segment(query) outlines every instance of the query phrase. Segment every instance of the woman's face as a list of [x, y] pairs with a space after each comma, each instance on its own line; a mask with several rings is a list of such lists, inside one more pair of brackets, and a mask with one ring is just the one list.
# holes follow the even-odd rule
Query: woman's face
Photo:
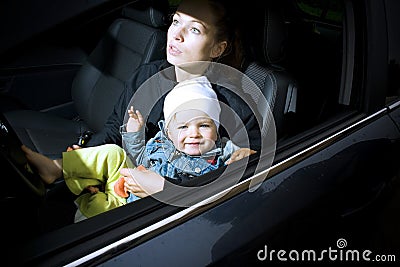
[[184, 110], [176, 113], [167, 127], [168, 128], [167, 133], [177, 150], [193, 156], [199, 156], [215, 148], [215, 142], [217, 139], [217, 129], [213, 120], [203, 112], [196, 110]]
[[173, 17], [172, 23], [168, 29], [167, 58], [168, 62], [173, 65], [178, 66], [185, 63], [199, 61], [210, 61], [222, 54], [226, 47], [227, 42], [216, 42], [215, 38], [216, 34], [215, 18], [207, 0], [187, 0], [182, 2]]

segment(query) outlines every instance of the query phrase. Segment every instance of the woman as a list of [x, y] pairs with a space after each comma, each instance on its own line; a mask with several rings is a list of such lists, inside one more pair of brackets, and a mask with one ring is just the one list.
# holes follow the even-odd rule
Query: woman
[[[116, 105], [112, 114], [107, 121], [103, 130], [95, 134], [89, 142], [87, 146], [96, 146], [106, 144], [115, 144], [122, 145], [121, 136], [119, 131], [131, 102], [132, 97], [139, 87], [155, 74], [173, 65], [174, 74], [172, 78], [173, 84], [202, 75], [200, 71], [193, 72], [192, 68], [188, 67], [189, 62], [207, 62], [218, 61], [229, 64], [236, 67], [240, 65], [241, 60], [240, 49], [235, 39], [236, 33], [235, 28], [229, 19], [227, 12], [218, 0], [184, 0], [179, 6], [173, 17], [172, 22], [168, 30], [166, 51], [167, 59], [147, 64], [138, 68], [126, 90], [122, 94], [119, 101]], [[29, 162], [35, 167], [42, 178], [47, 184], [51, 184], [62, 175], [66, 168], [72, 169], [77, 168], [81, 165], [96, 167], [96, 160], [104, 160], [88, 155], [90, 149], [81, 149], [72, 152], [80, 154], [80, 158], [88, 160], [77, 165], [68, 161], [71, 152], [65, 152], [62, 159], [52, 160], [27, 148], [23, 147]], [[244, 101], [233, 92], [221, 86], [215, 85], [213, 87], [220, 101], [233, 108], [245, 125], [249, 137], [251, 149], [258, 150], [260, 137], [259, 130], [254, 114]], [[164, 177], [151, 175], [151, 177], [137, 176], [133, 179], [129, 179], [137, 170], [122, 168], [120, 174], [125, 177], [126, 186], [134, 194], [141, 198], [164, 189]], [[126, 201], [113, 194], [113, 184], [109, 183], [108, 188], [104, 189], [104, 195], [96, 194], [92, 195], [88, 194], [84, 201], [84, 205], [102, 207], [106, 210], [123, 205]], [[163, 97], [161, 97], [148, 116], [146, 128], [146, 136], [154, 136], [158, 130], [157, 124], [161, 117], [163, 106]], [[93, 209], [97, 211], [86, 215], [93, 216], [103, 211], [97, 209]], [[227, 133], [219, 133], [223, 135]]]
[[[210, 62], [215, 61], [235, 67], [240, 66], [242, 59], [240, 42], [237, 38], [237, 28], [232, 22], [225, 9], [218, 0], [184, 0], [179, 6], [172, 19], [172, 23], [168, 30], [166, 54], [167, 60], [162, 60], [143, 65], [136, 71], [126, 89], [122, 94], [112, 114], [101, 131], [95, 134], [87, 144], [89, 146], [94, 146], [109, 143], [121, 145], [120, 127], [123, 123], [127, 108], [131, 105], [130, 101], [137, 89], [147, 80], [155, 74], [174, 66], [174, 83], [197, 76], [203, 73], [189, 73], [186, 67], [188, 63], [201, 61]], [[243, 121], [246, 127], [251, 142], [251, 149], [259, 150], [259, 130], [253, 113], [242, 99], [229, 90], [215, 84], [214, 88], [219, 100], [234, 108], [235, 111]], [[154, 107], [148, 119], [146, 136], [154, 136], [158, 130], [157, 124], [161, 117], [164, 97], [162, 97]], [[136, 103], [135, 108], [142, 110]], [[176, 85], [172, 84], [170, 89]]]

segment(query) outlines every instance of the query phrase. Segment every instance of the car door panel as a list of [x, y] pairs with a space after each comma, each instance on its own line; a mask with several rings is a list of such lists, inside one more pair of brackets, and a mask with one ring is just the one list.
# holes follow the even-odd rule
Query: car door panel
[[[321, 151], [317, 151], [304, 160], [269, 178], [254, 192], [245, 191], [217, 206], [145, 242], [105, 263], [104, 267], [116, 263], [120, 266], [128, 266], [131, 259], [136, 259], [135, 264], [158, 265], [164, 260], [179, 266], [189, 263], [195, 263], [199, 266], [221, 261], [225, 264], [236, 264], [244, 258], [252, 262], [257, 262], [257, 249], [263, 249], [263, 244], [282, 249], [299, 245], [303, 246], [310, 245], [315, 249], [323, 245], [332, 247], [334, 241], [344, 235], [349, 236], [348, 232], [342, 231], [337, 224], [344, 213], [361, 212], [360, 208], [368, 208], [384, 186], [399, 168], [395, 159], [400, 157], [398, 150], [399, 131], [384, 110], [340, 132], [342, 138]], [[315, 233], [306, 232], [300, 227], [302, 223], [310, 227], [309, 223], [314, 224]], [[383, 164], [393, 167], [386, 170], [380, 169]], [[308, 219], [304, 222], [304, 218], [310, 218], [310, 212], [315, 221]], [[178, 249], [180, 257], [174, 256]], [[149, 256], [149, 251], [157, 252]], [[368, 191], [374, 187], [377, 191]], [[359, 240], [352, 240], [355, 244]], [[323, 145], [323, 140], [319, 145]]]

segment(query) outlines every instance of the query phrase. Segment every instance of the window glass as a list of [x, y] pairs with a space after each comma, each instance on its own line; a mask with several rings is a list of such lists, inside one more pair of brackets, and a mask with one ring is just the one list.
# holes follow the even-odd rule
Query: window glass
[[342, 72], [343, 64], [343, 53], [345, 45], [344, 34], [344, 5], [342, 0], [327, 1], [323, 0], [297, 0], [293, 2], [296, 11], [290, 19], [289, 44], [289, 53], [288, 62], [290, 72], [296, 77], [299, 87], [296, 132], [300, 132], [316, 126], [336, 116], [347, 108], [343, 103], [339, 101], [340, 96], [341, 84], [343, 76]]
[[177, 7], [181, 1], [182, 0], [169, 0], [169, 5], [172, 7]]
[[400, 25], [400, 20], [398, 14], [399, 9], [400, 11], [400, 1], [396, 0], [386, 0], [386, 6], [388, 29], [388, 40], [389, 56], [389, 72], [388, 89], [387, 96], [400, 96], [400, 50], [397, 48], [400, 47], [400, 34], [398, 28], [399, 23]]
[[297, 0], [296, 3], [299, 9], [305, 13], [311, 16], [317, 17], [328, 21], [340, 23], [342, 21], [343, 9], [343, 4], [341, 0], [324, 1], [316, 0]]

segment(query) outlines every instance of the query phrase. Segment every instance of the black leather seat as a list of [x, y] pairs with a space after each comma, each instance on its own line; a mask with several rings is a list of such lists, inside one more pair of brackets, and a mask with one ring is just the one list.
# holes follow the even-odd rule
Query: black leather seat
[[[260, 14], [252, 14], [251, 27], [255, 32], [247, 33], [250, 35], [244, 37], [245, 42], [246, 60], [244, 68], [244, 73], [258, 86], [265, 97], [271, 109], [274, 118], [277, 136], [279, 140], [289, 133], [293, 116], [296, 112], [297, 96], [298, 90], [296, 81], [285, 68], [283, 65], [285, 58], [285, 45], [287, 41], [287, 27], [285, 23], [283, 14], [279, 8], [275, 6], [270, 2], [257, 3], [261, 6], [257, 9]], [[257, 93], [250, 89], [249, 92], [257, 102]], [[266, 110], [258, 110], [264, 114]]]
[[23, 143], [35, 150], [52, 158], [58, 158], [61, 152], [65, 151], [67, 146], [77, 141], [80, 134], [86, 130], [96, 131], [100, 130], [111, 112], [114, 105], [124, 88], [124, 83], [129, 80], [132, 74], [139, 65], [158, 59], [165, 58], [166, 36], [166, 17], [168, 10], [159, 10], [149, 6], [137, 8], [127, 7], [123, 10], [124, 17], [113, 22], [105, 35], [95, 48], [79, 71], [74, 79], [71, 92], [78, 117], [73, 119], [62, 118], [48, 113], [30, 110], [17, 110], [6, 112], [4, 115], [15, 130]]

